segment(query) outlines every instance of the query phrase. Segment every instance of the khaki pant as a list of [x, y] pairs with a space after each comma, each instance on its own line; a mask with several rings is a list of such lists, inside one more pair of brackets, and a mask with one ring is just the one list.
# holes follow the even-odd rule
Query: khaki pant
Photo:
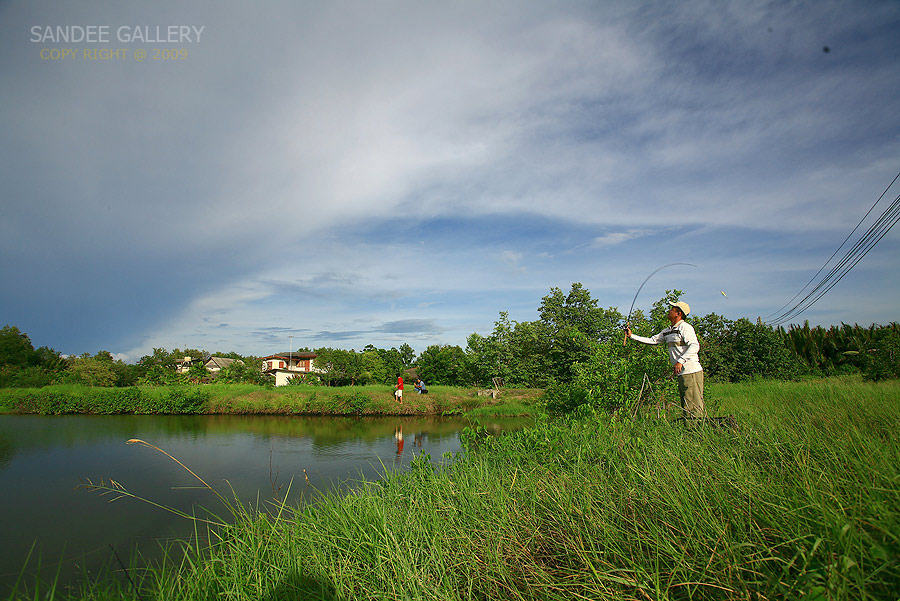
[[705, 407], [703, 397], [703, 371], [678, 376], [678, 388], [684, 417], [689, 418], [700, 418], [705, 416]]

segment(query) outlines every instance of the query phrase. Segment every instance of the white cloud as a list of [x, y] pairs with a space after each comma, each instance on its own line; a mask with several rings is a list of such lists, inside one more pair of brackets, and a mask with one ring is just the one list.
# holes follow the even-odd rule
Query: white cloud
[[[4, 290], [2, 311], [44, 337], [76, 326], [48, 311], [62, 282], [80, 315], [104, 302], [110, 306], [79, 326], [82, 340], [112, 326], [111, 308], [129, 306], [128, 326], [142, 332], [107, 336], [184, 346], [188, 335], [254, 347], [253, 332], [276, 337], [282, 328], [341, 336], [387, 334], [388, 324], [422, 322], [422, 340], [456, 340], [510, 305], [538, 304], [542, 291], [574, 281], [596, 282], [610, 298], [628, 297], [626, 280], [676, 247], [691, 260], [715, 265], [715, 282], [742, 272], [732, 298], [774, 298], [813, 260], [836, 246], [895, 173], [900, 155], [897, 47], [885, 26], [900, 21], [895, 3], [882, 2], [861, 11], [834, 1], [813, 6], [716, 4], [700, 0], [673, 7], [652, 2], [564, 4], [277, 3], [259, 7], [164, 4], [137, 11], [128, 5], [6, 3], [0, 39], [0, 67], [6, 75], [0, 114], [5, 133], [0, 171], [9, 198], [0, 243], [17, 289]], [[179, 64], [42, 63], [22, 36], [32, 22], [144, 22], [176, 15], [206, 25], [203, 41]], [[443, 221], [492, 225], [482, 238], [458, 231], [458, 244], [435, 243], [430, 237]]]
[[638, 229], [632, 229], [627, 231], [617, 232], [610, 232], [601, 236], [595, 237], [590, 245], [595, 248], [600, 248], [618, 245], [628, 241], [640, 238], [654, 233], [654, 230]]

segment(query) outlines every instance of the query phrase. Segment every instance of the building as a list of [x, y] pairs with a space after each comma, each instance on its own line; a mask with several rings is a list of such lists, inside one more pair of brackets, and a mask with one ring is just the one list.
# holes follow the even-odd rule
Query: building
[[182, 360], [177, 361], [175, 365], [175, 371], [182, 374], [188, 372], [193, 362], [203, 360], [198, 358], [196, 359], [189, 356], [185, 356]]
[[262, 368], [263, 373], [275, 376], [275, 386], [282, 386], [287, 385], [289, 379], [296, 376], [301, 376], [308, 373], [315, 373], [320, 371], [314, 367], [314, 359], [318, 356], [314, 353], [310, 352], [289, 352], [275, 354], [262, 358], [263, 363]]
[[235, 363], [243, 365], [243, 360], [224, 357], [211, 356], [204, 364], [206, 368], [210, 373], [215, 375], [223, 369]]
[[244, 364], [242, 360], [224, 357], [210, 356], [204, 358], [187, 356], [176, 362], [175, 371], [182, 374], [187, 373], [194, 364], [199, 363], [203, 364], [207, 371], [213, 376], [217, 375], [224, 368], [236, 362], [240, 364]]

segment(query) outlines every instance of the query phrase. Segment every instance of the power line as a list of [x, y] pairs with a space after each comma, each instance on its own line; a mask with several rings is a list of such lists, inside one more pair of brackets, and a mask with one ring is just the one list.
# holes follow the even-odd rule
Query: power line
[[790, 309], [767, 321], [771, 325], [778, 325], [787, 321], [809, 308], [843, 278], [900, 219], [900, 195], [895, 200], [859, 241], [846, 253], [838, 264], [834, 266], [824, 278], [799, 302]]
[[886, 188], [858, 223], [820, 269], [812, 277], [804, 286], [803, 288], [781, 307], [766, 317], [767, 318], [771, 317], [777, 314], [781, 311], [802, 294], [805, 289], [813, 282], [843, 247], [871, 213], [900, 176], [900, 171]]
[[783, 310], [809, 287], [844, 246], [879, 203], [900, 176], [900, 171], [844, 241], [806, 285], [787, 303], [767, 318], [766, 323], [770, 325], [779, 325], [792, 319], [813, 305], [848, 273], [890, 230], [900, 219], [900, 194], [896, 197], [854, 245], [845, 253], [841, 259], [816, 285], [806, 296], [787, 310]]

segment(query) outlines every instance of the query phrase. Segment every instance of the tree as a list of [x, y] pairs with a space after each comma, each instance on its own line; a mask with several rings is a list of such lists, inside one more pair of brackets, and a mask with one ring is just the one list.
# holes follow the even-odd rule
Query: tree
[[358, 367], [356, 371], [356, 383], [363, 385], [371, 383], [384, 383], [387, 379], [386, 375], [387, 373], [384, 360], [378, 350], [368, 350], [356, 356]]
[[429, 384], [438, 385], [464, 386], [470, 383], [466, 377], [468, 372], [465, 352], [459, 346], [441, 345], [431, 345], [419, 356], [419, 376]]
[[476, 386], [487, 385], [493, 377], [502, 377], [504, 371], [501, 367], [500, 360], [501, 351], [500, 343], [496, 337], [484, 337], [474, 332], [467, 339], [466, 355], [469, 372], [467, 379], [473, 382]]
[[726, 362], [724, 341], [733, 322], [715, 313], [711, 313], [691, 320], [697, 334], [701, 349], [701, 363], [703, 367], [704, 377], [713, 380], [730, 381], [730, 365]]
[[260, 357], [250, 356], [240, 356], [240, 358], [222, 369], [216, 379], [217, 382], [230, 383], [244, 383], [261, 385], [265, 385], [271, 383], [271, 378], [263, 373], [261, 369], [262, 361]]
[[623, 317], [614, 307], [606, 310], [597, 307], [597, 302], [580, 283], [573, 283], [568, 294], [564, 295], [559, 288], [551, 288], [551, 293], [543, 298], [539, 310], [540, 320], [547, 335], [546, 355], [552, 373], [555, 378], [568, 381], [573, 377], [573, 366], [577, 363], [587, 361], [595, 344], [614, 338], [619, 337], [619, 324]]
[[[402, 374], [404, 369], [408, 365], [404, 360], [402, 351], [392, 347], [391, 349], [379, 349], [378, 352], [384, 365], [383, 376], [376, 381], [386, 384], [390, 384], [397, 380], [395, 379]], [[413, 349], [407, 347], [410, 351]]]
[[504, 378], [507, 383], [520, 386], [535, 387], [545, 387], [551, 380], [551, 374], [547, 367], [546, 346], [546, 327], [541, 321], [515, 322], [509, 336], [508, 349], [506, 356], [501, 359], [507, 367], [504, 371]]
[[0, 387], [40, 387], [50, 384], [61, 377], [66, 365], [58, 352], [47, 347], [41, 347], [35, 350], [29, 337], [14, 326], [7, 325], [0, 330]]
[[0, 365], [16, 367], [25, 367], [38, 365], [40, 358], [36, 353], [29, 337], [15, 326], [5, 325], [0, 332]]
[[[607, 330], [602, 334], [599, 341], [582, 341], [587, 357], [571, 365], [571, 378], [554, 380], [547, 388], [548, 407], [552, 410], [568, 412], [582, 405], [589, 405], [597, 409], [612, 411], [636, 402], [644, 386], [645, 376], [654, 384], [654, 392], [665, 398], [676, 398], [673, 380], [667, 377], [671, 370], [664, 346], [635, 349], [633, 345], [623, 345], [617, 322], [615, 329]], [[631, 321], [632, 329], [655, 333], [663, 329], [662, 320], [670, 302], [677, 300], [678, 291], [667, 291], [667, 295], [655, 303], [648, 321], [640, 311], [633, 313]], [[617, 310], [611, 309], [604, 312], [609, 318], [619, 314]]]
[[874, 343], [874, 347], [867, 352], [865, 368], [863, 375], [865, 379], [876, 381], [891, 378], [900, 378], [900, 324], [894, 322], [889, 326], [879, 328]]
[[413, 348], [406, 343], [403, 343], [398, 349], [403, 367], [408, 367], [414, 364], [415, 358], [415, 352]]
[[192, 362], [186, 374], [185, 374], [188, 380], [194, 382], [199, 382], [209, 378], [209, 372], [206, 367], [204, 361], [201, 360]]
[[315, 365], [323, 372], [321, 377], [326, 384], [330, 386], [338, 386], [352, 384], [355, 379], [354, 368], [355, 370], [353, 351], [324, 347], [315, 350], [316, 356]]
[[100, 386], [107, 387], [115, 385], [117, 378], [116, 374], [112, 366], [112, 361], [107, 361], [102, 358], [92, 357], [87, 353], [80, 356], [69, 359], [68, 371], [72, 379], [79, 383], [91, 386]]
[[701, 362], [710, 378], [728, 381], [740, 381], [755, 378], [792, 378], [797, 376], [799, 366], [796, 356], [789, 350], [782, 335], [772, 327], [759, 323], [754, 324], [745, 318], [731, 321], [712, 315], [697, 319], [698, 328], [702, 334], [701, 347]]

